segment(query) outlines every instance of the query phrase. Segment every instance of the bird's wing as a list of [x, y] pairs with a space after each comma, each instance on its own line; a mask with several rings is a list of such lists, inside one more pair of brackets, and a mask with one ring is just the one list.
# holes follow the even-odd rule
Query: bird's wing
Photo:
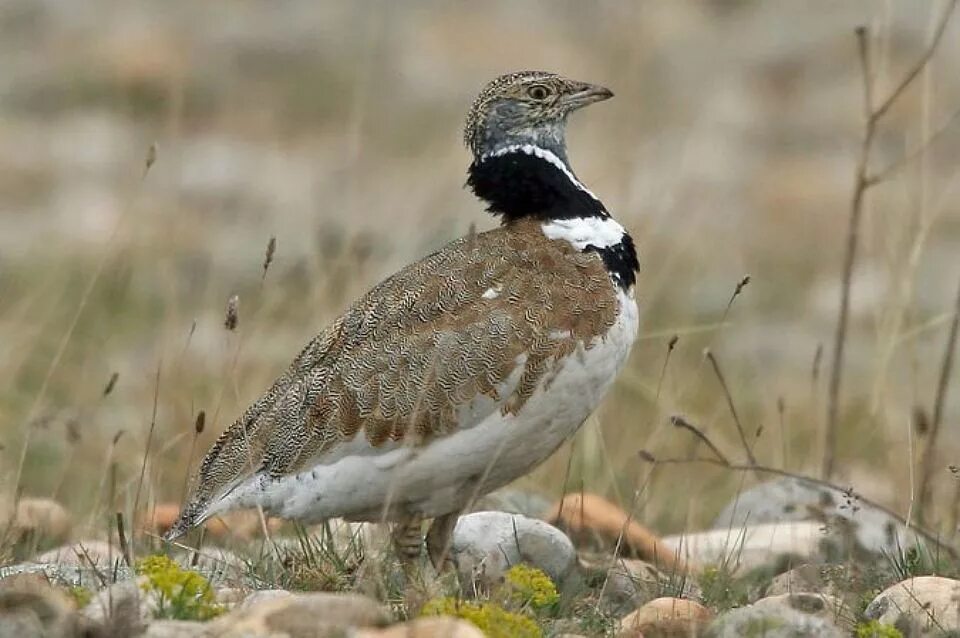
[[538, 229], [502, 228], [456, 241], [380, 283], [305, 347], [286, 372], [221, 435], [202, 462], [194, 482], [194, 493], [168, 537], [175, 537], [203, 518], [204, 510], [257, 471], [280, 477], [336, 455], [344, 444], [363, 436], [373, 454], [393, 440], [416, 446], [476, 422], [493, 411], [516, 412], [559, 358], [607, 331], [616, 318], [617, 304], [609, 278], [598, 256], [546, 239]]

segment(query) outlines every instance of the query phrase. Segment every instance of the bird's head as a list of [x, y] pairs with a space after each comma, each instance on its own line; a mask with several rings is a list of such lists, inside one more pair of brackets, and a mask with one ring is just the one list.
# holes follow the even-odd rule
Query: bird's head
[[614, 94], [604, 87], [566, 78], [554, 73], [539, 71], [524, 71], [502, 75], [487, 84], [475, 101], [467, 118], [463, 140], [477, 159], [512, 145], [529, 144], [551, 151], [566, 162], [565, 141], [565, 127], [567, 116], [572, 112], [587, 105], [610, 98]]

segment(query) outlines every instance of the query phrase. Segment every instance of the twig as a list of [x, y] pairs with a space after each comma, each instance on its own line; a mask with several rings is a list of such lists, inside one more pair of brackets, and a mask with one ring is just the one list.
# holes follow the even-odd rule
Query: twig
[[[155, 379], [153, 403], [151, 420], [144, 452], [142, 460], [141, 469], [132, 510], [132, 520], [136, 520], [145, 473], [146, 466], [149, 456], [156, 424], [158, 407], [162, 361], [158, 363]], [[133, 547], [135, 540], [131, 538], [131, 556], [133, 552]]]
[[868, 185], [873, 185], [885, 181], [902, 169], [926, 153], [960, 119], [960, 109], [957, 109], [949, 116], [944, 124], [929, 136], [919, 145], [891, 163], [868, 176]]
[[[641, 495], [652, 477], [655, 465], [650, 468], [643, 481], [636, 488], [629, 508], [619, 531], [615, 545], [611, 562], [611, 569], [606, 570], [605, 577], [597, 597], [596, 610], [599, 611], [609, 581], [612, 568], [620, 558], [620, 552], [623, 547], [623, 543], [627, 530], [633, 519], [634, 511], [638, 504]], [[581, 507], [584, 500], [581, 495]], [[654, 556], [654, 563], [658, 562]], [[581, 522], [586, 520], [581, 517]], [[670, 349], [672, 352], [672, 345]]]
[[751, 281], [751, 276], [748, 274], [742, 277], [735, 287], [735, 289], [730, 298], [726, 306], [720, 322], [719, 322], [722, 326], [724, 324], [736, 298], [741, 294], [743, 290]]
[[125, 530], [123, 515], [122, 511], [116, 511], [116, 525], [120, 547], [124, 560], [128, 567], [133, 567], [133, 561], [132, 556], [126, 535]]
[[718, 461], [726, 465], [731, 465], [729, 460], [722, 453], [712, 441], [709, 437], [698, 428], [680, 415], [675, 415], [671, 417], [671, 424], [675, 426], [688, 430], [709, 447], [716, 456]]
[[845, 344], [848, 328], [853, 269], [855, 264], [866, 191], [878, 182], [869, 172], [870, 155], [879, 121], [916, 78], [935, 53], [957, 1], [951, 0], [940, 19], [933, 38], [920, 57], [890, 94], [875, 107], [872, 63], [868, 30], [862, 25], [855, 30], [863, 82], [863, 103], [865, 127], [855, 172], [855, 184], [851, 201], [842, 274], [841, 298], [834, 340], [828, 394], [827, 418], [824, 425], [821, 476], [826, 479], [833, 475], [835, 463], [836, 435]]
[[826, 479], [832, 477], [835, 461], [836, 430], [839, 408], [839, 400], [843, 361], [848, 321], [853, 268], [856, 258], [864, 196], [868, 186], [866, 178], [869, 154], [876, 128], [876, 120], [873, 116], [872, 103], [872, 72], [870, 67], [869, 40], [866, 28], [861, 26], [856, 29], [856, 33], [864, 87], [864, 107], [866, 115], [865, 131], [857, 164], [854, 190], [848, 226], [846, 248], [843, 266], [840, 309], [836, 327], [828, 392], [828, 407], [824, 433], [824, 440], [821, 476]]
[[663, 383], [672, 354], [679, 340], [679, 336], [675, 333], [668, 342], [667, 346], [667, 350], [661, 370], [656, 389], [655, 398], [655, 404], [658, 404]]
[[185, 504], [187, 497], [187, 493], [189, 485], [190, 472], [190, 468], [192, 464], [198, 438], [202, 433], [205, 427], [206, 415], [205, 410], [201, 409], [196, 415], [194, 423], [194, 433], [191, 442], [187, 459], [187, 471], [185, 472], [181, 496], [181, 502]]
[[756, 460], [744, 432], [743, 426], [735, 407], [731, 393], [714, 354], [708, 349], [705, 353], [706, 358], [708, 359], [721, 385], [730, 411], [735, 423], [743, 448], [748, 459], [751, 464], [755, 464]]
[[934, 471], [933, 459], [936, 447], [949, 385], [949, 380], [952, 374], [954, 355], [960, 329], [960, 286], [959, 284], [954, 307], [953, 317], [944, 350], [936, 394], [934, 399], [933, 414], [925, 446], [922, 452], [920, 462], [920, 476], [919, 495], [917, 511], [917, 521], [921, 524], [925, 523], [925, 515], [932, 500], [932, 479]]
[[886, 113], [920, 73], [932, 57], [935, 52], [944, 33], [950, 17], [957, 3], [957, 0], [950, 0], [940, 19], [935, 33], [929, 45], [914, 65], [903, 78], [900, 83], [874, 111], [874, 119], [879, 119]]

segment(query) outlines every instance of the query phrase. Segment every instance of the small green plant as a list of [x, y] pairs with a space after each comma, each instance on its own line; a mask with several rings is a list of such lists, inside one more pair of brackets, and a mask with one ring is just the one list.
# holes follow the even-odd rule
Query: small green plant
[[529, 608], [537, 612], [547, 611], [555, 608], [560, 599], [556, 586], [547, 574], [541, 570], [527, 565], [520, 564], [512, 567], [505, 573], [505, 590], [510, 604], [525, 608]]
[[489, 638], [542, 638], [543, 634], [541, 629], [534, 620], [521, 614], [509, 612], [499, 605], [488, 602], [474, 602], [464, 601], [451, 597], [445, 597], [429, 600], [420, 611], [423, 616], [452, 616], [464, 619], [478, 627]]
[[882, 624], [876, 620], [858, 624], [856, 628], [856, 638], [903, 638], [903, 634], [897, 629], [890, 625]]
[[734, 576], [731, 569], [727, 568], [725, 564], [718, 567], [706, 567], [699, 579], [699, 584], [702, 590], [702, 596], [705, 604], [720, 610], [724, 610], [743, 605], [749, 602], [745, 584]]
[[93, 595], [91, 591], [85, 587], [77, 585], [68, 588], [67, 591], [68, 596], [72, 599], [76, 608], [81, 609], [87, 605], [92, 599]]
[[147, 578], [141, 585], [143, 592], [156, 595], [157, 607], [154, 613], [156, 618], [183, 620], [207, 620], [223, 613], [223, 607], [216, 603], [212, 588], [207, 580], [197, 572], [182, 569], [176, 562], [164, 555], [151, 555], [137, 562], [137, 572]]

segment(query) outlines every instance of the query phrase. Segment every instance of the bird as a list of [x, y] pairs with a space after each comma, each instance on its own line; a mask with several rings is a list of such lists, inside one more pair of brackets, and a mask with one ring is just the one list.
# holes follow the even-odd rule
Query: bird
[[575, 111], [614, 96], [610, 89], [543, 70], [506, 73], [487, 83], [471, 106], [464, 129], [464, 143], [472, 155], [465, 183], [500, 223], [485, 232], [471, 232], [381, 281], [307, 344], [286, 371], [221, 434], [197, 467], [190, 494], [164, 538], [174, 540], [211, 517], [236, 508], [260, 508], [266, 514], [309, 524], [334, 518], [391, 523], [400, 559], [413, 560], [424, 553], [437, 566], [445, 562], [457, 520], [478, 498], [529, 473], [572, 437], [595, 409], [624, 366], [640, 327], [635, 287], [640, 266], [633, 238], [570, 167], [565, 136], [568, 117]]

